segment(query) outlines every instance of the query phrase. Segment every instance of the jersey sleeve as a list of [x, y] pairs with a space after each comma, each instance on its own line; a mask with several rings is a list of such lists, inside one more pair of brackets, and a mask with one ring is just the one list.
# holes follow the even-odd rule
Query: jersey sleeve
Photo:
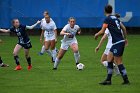
[[104, 20], [103, 27], [107, 28], [109, 23], [109, 18], [107, 18]]
[[62, 30], [66, 32], [68, 27], [66, 24]]
[[54, 27], [53, 29], [56, 30], [57, 28], [55, 22], [54, 25], [53, 23]]
[[8, 29], [10, 32], [14, 32], [14, 27], [10, 27], [12, 28]]

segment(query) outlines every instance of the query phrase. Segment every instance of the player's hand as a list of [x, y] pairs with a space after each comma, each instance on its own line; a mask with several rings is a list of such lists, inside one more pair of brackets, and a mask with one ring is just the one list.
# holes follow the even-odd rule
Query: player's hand
[[129, 40], [125, 39], [125, 46], [128, 46], [128, 41]]
[[40, 38], [40, 43], [43, 44], [42, 38], [41, 40]]
[[95, 40], [99, 39], [98, 38], [98, 36], [97, 32], [94, 36]]
[[81, 31], [79, 31], [78, 33], [80, 36], [81, 32]]
[[97, 53], [99, 49], [99, 47], [96, 47], [95, 49], [95, 53]]
[[35, 23], [39, 24], [41, 21], [39, 20]]
[[70, 36], [72, 34], [68, 33], [65, 33], [65, 35]]

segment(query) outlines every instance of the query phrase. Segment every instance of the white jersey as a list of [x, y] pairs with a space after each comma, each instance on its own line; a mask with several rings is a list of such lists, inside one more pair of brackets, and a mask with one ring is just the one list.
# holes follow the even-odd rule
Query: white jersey
[[74, 25], [74, 28], [72, 28], [71, 29], [70, 24], [69, 24], [65, 25], [65, 26], [62, 30], [66, 32], [67, 33], [74, 33], [74, 34], [73, 38], [68, 37], [70, 36], [64, 35], [64, 37], [62, 41], [67, 42], [75, 40], [77, 40], [75, 36], [77, 32], [80, 28], [78, 25]]
[[106, 35], [107, 33], [108, 40], [108, 44], [107, 42], [106, 48], [109, 48], [109, 50], [112, 46], [112, 37], [110, 33], [108, 28], [106, 28], [105, 33]]
[[50, 37], [55, 35], [54, 29], [55, 31], [57, 29], [56, 25], [52, 19], [50, 19], [50, 23], [46, 23], [46, 21], [44, 17], [41, 22], [41, 29], [44, 30], [45, 30], [44, 35], [44, 37]]

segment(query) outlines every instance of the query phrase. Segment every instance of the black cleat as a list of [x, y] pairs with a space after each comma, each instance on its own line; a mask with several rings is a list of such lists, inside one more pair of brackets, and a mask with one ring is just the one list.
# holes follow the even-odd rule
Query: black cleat
[[122, 85], [130, 85], [130, 84], [129, 80], [127, 80], [123, 82]]
[[52, 63], [56, 62], [53, 60], [53, 56], [51, 60], [52, 60]]
[[53, 70], [57, 70], [57, 68], [53, 68]]
[[105, 81], [107, 80], [104, 81], [98, 84], [103, 85], [111, 85], [111, 81]]
[[1, 64], [1, 67], [9, 67], [9, 65], [5, 64]]

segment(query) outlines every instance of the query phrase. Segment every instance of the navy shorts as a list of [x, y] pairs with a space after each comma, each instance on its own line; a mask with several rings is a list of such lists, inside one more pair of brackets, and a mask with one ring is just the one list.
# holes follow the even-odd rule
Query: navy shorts
[[33, 47], [32, 46], [31, 42], [30, 42], [26, 44], [17, 43], [20, 45], [25, 49], [29, 49]]
[[123, 55], [124, 50], [125, 46], [125, 42], [120, 42], [122, 43], [119, 43], [115, 45], [112, 46], [110, 50], [113, 54], [113, 55], [118, 57]]

